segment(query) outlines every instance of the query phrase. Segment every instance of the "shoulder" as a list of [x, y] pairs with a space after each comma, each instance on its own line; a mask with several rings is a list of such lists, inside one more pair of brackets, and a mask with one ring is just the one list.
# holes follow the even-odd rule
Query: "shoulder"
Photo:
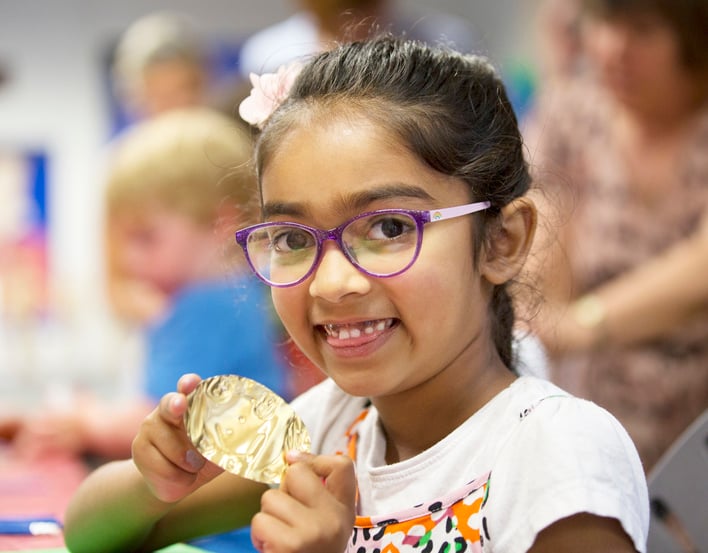
[[613, 415], [593, 402], [573, 396], [550, 382], [534, 377], [522, 377], [517, 380], [511, 404], [518, 410], [519, 424], [512, 430], [513, 438], [505, 444], [505, 450], [521, 452], [526, 448], [531, 452], [544, 445], [548, 450], [546, 454], [559, 457], [556, 463], [563, 464], [563, 459], [570, 455], [600, 462], [611, 461], [615, 458], [624, 461], [620, 464], [642, 472], [634, 445], [625, 429]]
[[[644, 550], [640, 545], [645, 540], [648, 524], [648, 497], [644, 472], [635, 448], [626, 431], [610, 413], [591, 402], [574, 397], [551, 385], [551, 394], [539, 398], [540, 384], [528, 380], [522, 386], [530, 389], [527, 406], [519, 410], [519, 423], [509, 434], [500, 448], [492, 472], [488, 509], [488, 520], [492, 536], [496, 530], [498, 540], [526, 540], [526, 547], [530, 546], [539, 532], [560, 519], [579, 513], [587, 513], [619, 520], [625, 531], [634, 541], [639, 550]], [[518, 533], [504, 532], [509, 522], [521, 529]]]

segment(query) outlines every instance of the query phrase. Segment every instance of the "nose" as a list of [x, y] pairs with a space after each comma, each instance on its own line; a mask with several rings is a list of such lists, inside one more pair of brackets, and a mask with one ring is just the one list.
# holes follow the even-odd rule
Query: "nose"
[[328, 240], [323, 245], [323, 252], [319, 263], [315, 270], [309, 286], [309, 292], [312, 297], [320, 297], [334, 303], [351, 294], [366, 294], [370, 288], [370, 278], [353, 265], [340, 249], [336, 243]]

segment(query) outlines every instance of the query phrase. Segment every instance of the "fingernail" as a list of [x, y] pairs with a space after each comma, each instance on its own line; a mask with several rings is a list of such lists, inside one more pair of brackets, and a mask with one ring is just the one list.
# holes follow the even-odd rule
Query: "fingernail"
[[196, 470], [200, 469], [205, 465], [205, 460], [199, 453], [191, 449], [187, 451], [185, 456], [187, 464], [192, 468]]

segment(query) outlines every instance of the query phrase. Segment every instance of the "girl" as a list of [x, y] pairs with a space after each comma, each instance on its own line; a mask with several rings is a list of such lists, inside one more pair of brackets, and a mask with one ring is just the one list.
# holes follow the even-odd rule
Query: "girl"
[[[423, 551], [645, 551], [648, 511], [646, 486], [634, 446], [614, 418], [591, 403], [574, 398], [544, 380], [515, 376], [512, 343], [513, 310], [506, 285], [520, 270], [532, 241], [536, 218], [516, 120], [498, 76], [484, 60], [387, 36], [366, 42], [348, 44], [314, 58], [300, 73], [287, 97], [263, 123], [255, 154], [265, 223], [236, 233], [256, 274], [271, 286], [276, 309], [297, 346], [330, 377], [293, 401], [311, 433], [314, 456], [290, 453], [285, 483], [276, 490], [224, 473], [203, 459], [188, 441], [182, 422], [186, 398], [199, 379], [187, 375], [146, 420], [134, 443], [133, 460], [96, 470], [74, 498], [67, 515], [66, 538], [72, 551], [151, 551], [158, 546], [252, 522], [252, 541], [262, 552]], [[243, 111], [254, 123], [259, 96], [253, 96]]]

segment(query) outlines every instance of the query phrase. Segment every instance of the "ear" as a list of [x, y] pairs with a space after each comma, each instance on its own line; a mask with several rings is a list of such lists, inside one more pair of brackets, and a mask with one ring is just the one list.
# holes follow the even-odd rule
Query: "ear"
[[537, 210], [533, 201], [525, 196], [515, 199], [502, 209], [498, 223], [492, 227], [484, 247], [480, 265], [480, 272], [489, 282], [495, 285], [503, 284], [516, 276], [521, 269], [527, 257], [533, 241], [537, 223]]

